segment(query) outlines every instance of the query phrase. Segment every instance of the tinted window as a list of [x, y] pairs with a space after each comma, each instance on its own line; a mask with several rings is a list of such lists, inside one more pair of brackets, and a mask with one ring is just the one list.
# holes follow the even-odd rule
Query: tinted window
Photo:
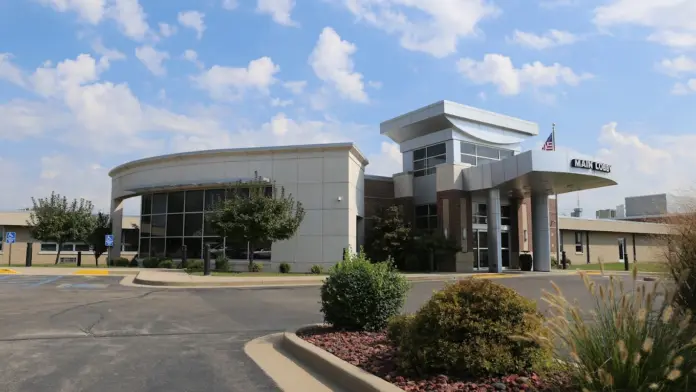
[[462, 154], [461, 157], [461, 162], [464, 163], [470, 164], [475, 166], [476, 164], [476, 158], [475, 156]]
[[472, 144], [464, 142], [462, 142], [461, 145], [461, 153], [465, 154], [476, 155], [476, 146]]
[[495, 159], [499, 159], [499, 150], [497, 149], [484, 146], [477, 146], [477, 154], [479, 157], [483, 157]]
[[141, 218], [140, 233], [141, 237], [150, 237], [151, 233], [151, 217], [149, 216], [142, 216]]
[[179, 213], [184, 211], [184, 202], [185, 194], [182, 190], [182, 192], [174, 192], [170, 193], [168, 197], [168, 201], [167, 212], [170, 213]]
[[142, 215], [146, 215], [151, 213], [151, 209], [152, 197], [150, 194], [146, 194], [141, 197], [141, 213]]
[[156, 257], [165, 257], [165, 239], [163, 238], [153, 238], [151, 239], [150, 248], [150, 252], [151, 256]]
[[414, 150], [413, 153], [413, 159], [415, 160], [424, 159], [426, 156], [426, 149], [424, 148], [422, 149]]
[[152, 212], [154, 214], [161, 214], [166, 213], [167, 209], [167, 194], [165, 193], [162, 193], [153, 195]]
[[41, 251], [46, 252], [53, 252], [57, 251], [57, 244], [49, 243], [42, 243], [40, 249]]
[[439, 155], [445, 155], [446, 153], [446, 146], [444, 143], [440, 143], [442, 144], [439, 144], [427, 147], [427, 157], [431, 157]]
[[151, 256], [150, 255], [149, 251], [150, 247], [150, 240], [149, 238], [145, 238], [140, 240], [139, 257], [143, 258]]
[[185, 238], [184, 243], [187, 248], [186, 252], [187, 254], [187, 258], [192, 259], [202, 259], [202, 250], [201, 252], [202, 244], [202, 238]]
[[166, 238], [166, 257], [174, 259], [180, 259], [182, 256], [182, 252], [183, 238]]
[[205, 190], [205, 209], [208, 210], [212, 209], [214, 206], [219, 204], [223, 202], [225, 197], [225, 189], [214, 189], [210, 190]]
[[167, 228], [166, 232], [167, 236], [171, 236], [175, 237], [183, 235], [183, 225], [184, 219], [183, 214], [168, 214], [167, 219]]
[[195, 236], [199, 237], [202, 236], [203, 228], [203, 213], [191, 213], [189, 214], [185, 214], [184, 229], [184, 236]]
[[164, 237], [165, 233], [166, 225], [166, 219], [167, 215], [153, 215], [151, 221], [151, 237]]
[[204, 191], [186, 191], [186, 212], [199, 212], [203, 210], [204, 204]]

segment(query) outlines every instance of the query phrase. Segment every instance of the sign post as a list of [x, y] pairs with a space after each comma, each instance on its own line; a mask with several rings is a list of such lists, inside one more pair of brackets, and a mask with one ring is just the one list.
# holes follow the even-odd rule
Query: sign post
[[16, 242], [16, 232], [7, 232], [5, 242], [9, 244], [9, 246], [8, 265], [11, 266], [12, 248], [12, 244]]
[[111, 248], [113, 247], [114, 243], [114, 239], [112, 234], [109, 234], [105, 235], [105, 246], [108, 248], [107, 253], [107, 258], [106, 262], [108, 268], [110, 265], [110, 260], [109, 260]]

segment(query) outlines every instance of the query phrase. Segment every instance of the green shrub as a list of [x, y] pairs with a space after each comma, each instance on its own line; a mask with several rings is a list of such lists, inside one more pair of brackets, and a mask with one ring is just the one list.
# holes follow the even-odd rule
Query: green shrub
[[323, 273], [323, 267], [320, 265], [313, 265], [310, 270], [310, 273], [313, 274], [319, 275]]
[[162, 260], [164, 261], [160, 261], [158, 265], [158, 268], [167, 269], [173, 269], [174, 267], [174, 262], [171, 260]]
[[129, 263], [129, 260], [123, 257], [118, 257], [120, 258], [113, 259], [112, 264], [115, 267], [128, 267]]
[[223, 272], [227, 272], [229, 269], [229, 260], [226, 256], [221, 254], [215, 259], [215, 270], [218, 271]]
[[144, 259], [142, 263], [144, 268], [158, 268], [160, 262], [165, 260], [163, 258], [155, 257], [149, 257]]
[[403, 306], [409, 286], [406, 278], [395, 269], [392, 264], [384, 262], [374, 264], [362, 254], [347, 254], [346, 259], [332, 267], [327, 278], [321, 288], [321, 310], [324, 316], [324, 321], [339, 329], [376, 331], [385, 328], [390, 318], [398, 314]]
[[136, 254], [131, 260], [128, 265], [128, 267], [139, 267], [137, 256]]
[[186, 271], [189, 272], [199, 272], [204, 270], [204, 264], [203, 260], [188, 260], [187, 263]]
[[678, 214], [665, 219], [665, 223], [669, 223], [670, 231], [666, 241], [667, 249], [664, 253], [664, 261], [666, 261], [668, 271], [677, 288], [675, 295], [676, 306], [681, 308], [690, 310], [692, 314], [696, 314], [696, 213], [696, 206], [690, 205], [683, 206], [686, 214]]
[[279, 265], [279, 269], [280, 273], [284, 273], [285, 274], [290, 272], [291, 268], [290, 264], [284, 262]]
[[671, 392], [691, 390], [696, 382], [693, 375], [696, 368], [696, 353], [693, 340], [694, 333], [689, 314], [676, 311], [670, 304], [674, 293], [655, 285], [648, 290], [648, 286], [637, 283], [637, 267], [634, 268], [632, 289], [625, 289], [623, 279], [611, 277], [608, 285], [591, 281], [586, 274], [582, 274], [585, 285], [595, 300], [595, 308], [586, 310], [564, 298], [560, 288], [554, 284], [556, 294], [544, 293], [544, 299], [550, 303], [551, 316], [548, 323], [552, 339], [530, 337], [555, 349], [557, 356], [569, 358], [564, 370], [578, 390], [603, 391], [660, 391]]
[[255, 262], [253, 262], [251, 267], [251, 271], [249, 272], [262, 272], [263, 268], [263, 265], [259, 263]]
[[525, 332], [543, 336], [542, 316], [537, 312], [535, 303], [523, 297], [513, 290], [486, 279], [468, 279], [449, 285], [436, 294], [419, 310], [411, 317], [398, 317], [392, 320], [388, 329], [388, 337], [396, 349], [396, 363], [403, 371], [423, 375], [444, 374], [463, 377], [480, 377], [537, 371], [550, 361], [550, 350], [534, 341], [513, 338], [518, 334]]

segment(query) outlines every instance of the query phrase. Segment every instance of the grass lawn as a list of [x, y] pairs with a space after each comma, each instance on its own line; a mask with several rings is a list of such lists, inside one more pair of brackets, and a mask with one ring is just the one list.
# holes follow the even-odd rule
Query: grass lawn
[[[666, 272], [667, 270], [666, 264], [662, 263], [652, 262], [640, 262], [635, 264], [638, 266], [638, 271], [643, 272]], [[603, 267], [605, 271], [624, 271], [625, 269], [624, 263], [604, 263]], [[583, 264], [581, 265], [573, 265], [568, 268], [571, 269], [575, 269], [597, 271], [601, 270], [599, 264]], [[630, 263], [629, 264], [629, 271], [631, 271], [635, 263]]]
[[[321, 275], [306, 273], [295, 273], [265, 272], [223, 272], [213, 271], [211, 275], [216, 276], [241, 277], [266, 277], [287, 276], [291, 277], [310, 276], [323, 276], [327, 274], [319, 274]], [[204, 272], [192, 272], [191, 275], [197, 275], [202, 276]]]

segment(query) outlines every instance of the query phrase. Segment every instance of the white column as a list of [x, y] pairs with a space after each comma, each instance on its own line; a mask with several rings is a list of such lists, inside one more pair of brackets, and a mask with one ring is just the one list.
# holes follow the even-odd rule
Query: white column
[[550, 228], [548, 204], [548, 195], [544, 194], [533, 194], [531, 198], [532, 208], [532, 231], [533, 271], [550, 272], [551, 268], [550, 251]]
[[123, 207], [123, 199], [113, 199], [111, 205], [111, 209], [110, 216], [112, 223], [112, 232], [114, 239], [114, 243], [109, 252], [109, 260], [112, 260], [121, 257], [122, 235]]
[[487, 207], [487, 222], [488, 228], [487, 237], [488, 254], [489, 272], [502, 272], [502, 266], [501, 232], [501, 215], [500, 194], [498, 188], [492, 188], [488, 190]]

